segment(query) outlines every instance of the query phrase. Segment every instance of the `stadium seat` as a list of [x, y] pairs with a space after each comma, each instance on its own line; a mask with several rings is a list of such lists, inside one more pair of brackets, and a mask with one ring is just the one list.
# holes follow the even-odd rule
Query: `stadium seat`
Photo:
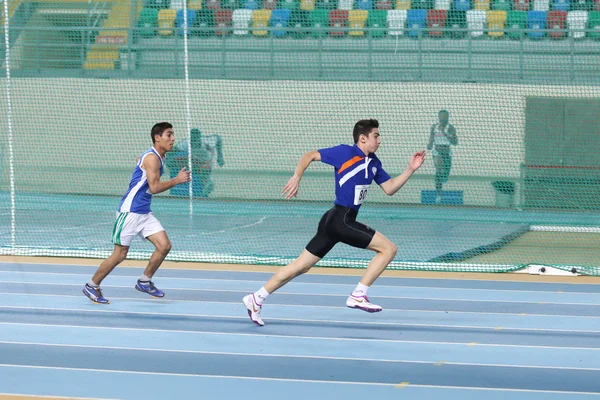
[[552, 5], [552, 10], [558, 10], [565, 11], [569, 11], [570, 7], [569, 0], [553, 0]]
[[346, 31], [337, 30], [336, 28], [346, 28], [348, 24], [348, 20], [349, 12], [348, 10], [331, 10], [329, 13], [329, 19], [330, 27], [334, 28], [330, 33], [330, 36], [337, 37], [341, 37], [346, 35]]
[[233, 29], [233, 34], [242, 36], [244, 35], [248, 35], [252, 16], [253, 10], [247, 9], [238, 9], [233, 11], [232, 17], [232, 21], [234, 30]]
[[158, 14], [158, 26], [159, 30], [158, 31], [159, 35], [165, 36], [169, 36], [173, 34], [173, 29], [175, 24], [175, 20], [177, 15], [177, 11], [170, 9], [161, 9]]
[[448, 11], [451, 9], [452, 1], [450, 0], [435, 0], [434, 7], [435, 10], [444, 10]]
[[407, 35], [410, 37], [417, 37], [421, 35], [425, 35], [424, 27], [426, 27], [427, 15], [427, 10], [418, 10], [414, 9], [407, 11]]
[[567, 24], [569, 31], [569, 36], [577, 39], [585, 37], [585, 31], [583, 31], [587, 28], [588, 16], [588, 11], [582, 11], [578, 10], [568, 12], [567, 17]]
[[589, 37], [595, 39], [600, 39], [600, 12], [594, 11], [589, 13], [589, 17], [588, 28], [590, 31], [588, 34]]
[[570, 10], [573, 11], [590, 11], [593, 9], [594, 5], [592, 1], [593, 0], [572, 0], [571, 2], [571, 6]]
[[258, 0], [243, 0], [243, 9], [252, 10], [256, 10], [260, 9], [260, 1]]
[[[184, 32], [183, 25], [184, 27], [184, 10], [177, 10], [176, 23], [177, 31], [178, 35], [183, 36]], [[194, 24], [196, 16], [196, 10], [187, 10], [188, 35], [190, 35], [192, 31], [192, 27]]]
[[337, 8], [337, 0], [317, 0], [317, 9], [326, 10], [332, 10]]
[[510, 11], [512, 8], [512, 4], [511, 0], [493, 0], [492, 4], [492, 8], [493, 10], [504, 11]]
[[548, 11], [550, 8], [550, 0], [534, 0], [533, 3], [533, 11]]
[[220, 0], [205, 0], [205, 4], [206, 8], [215, 11], [221, 9], [220, 2]]
[[507, 17], [507, 29], [508, 27], [507, 35], [509, 38], [516, 39], [520, 39], [523, 35], [523, 31], [527, 24], [527, 12], [523, 11], [509, 11]]
[[466, 12], [467, 26], [469, 30], [469, 34], [473, 37], [478, 37], [483, 36], [486, 22], [486, 12], [482, 10], [470, 10]]
[[269, 31], [265, 30], [264, 28], [268, 27], [272, 12], [272, 10], [266, 9], [259, 9], [261, 10], [256, 10], [252, 12], [251, 20], [252, 22], [252, 33], [254, 36], [263, 37], [268, 35]]
[[544, 29], [546, 29], [546, 22], [547, 20], [546, 11], [528, 11], [528, 35], [530, 38], [537, 39], [543, 38], [545, 35]]
[[479, 10], [486, 11], [490, 9], [490, 0], [473, 0], [473, 10]]
[[192, 25], [194, 29], [193, 34], [204, 37], [207, 36], [211, 36], [215, 33], [211, 29], [214, 25], [214, 14], [213, 10], [204, 9], [198, 11], [193, 25]]
[[594, 0], [593, 9], [595, 11], [600, 11], [600, 0]]
[[355, 0], [339, 0], [338, 3], [338, 7], [336, 7], [340, 10], [344, 10], [348, 11], [353, 9], [354, 1]]
[[471, 7], [470, 0], [454, 0], [454, 10], [459, 11], [467, 11], [471, 9]]
[[528, 0], [514, 0], [513, 3], [513, 10], [518, 11], [529, 11], [530, 7], [530, 1]]
[[459, 29], [466, 29], [466, 11], [461, 11], [453, 10], [448, 13], [446, 24], [446, 27], [452, 29], [452, 31], [446, 29], [446, 36], [456, 38], [461, 38], [466, 35], [466, 31], [456, 31]]
[[549, 30], [548, 35], [550, 38], [557, 39], [565, 37], [565, 32], [567, 13], [566, 11], [558, 10], [552, 10], [547, 13], [547, 25]]
[[[241, 0], [220, 0], [221, 2], [221, 8], [224, 9], [234, 10], [242, 8], [248, 8], [245, 3], [243, 5]], [[259, 0], [253, 0], [257, 3], [258, 3]]]
[[308, 32], [304, 28], [311, 27], [310, 13], [306, 11], [296, 10], [290, 10], [290, 20], [288, 26], [295, 29], [292, 31], [290, 31], [290, 35], [297, 38], [301, 38], [306, 36]]
[[169, 8], [176, 11], [179, 10], [183, 9], [184, 7], [185, 0], [171, 0], [170, 2], [170, 6]]
[[[310, 14], [311, 28], [326, 28], [329, 24], [329, 10], [317, 10], [319, 9], [312, 11], [311, 10]], [[314, 37], [319, 37], [324, 35], [324, 31], [316, 31], [311, 32]]]
[[277, 9], [278, 5], [278, 0], [264, 0], [263, 3], [263, 8], [266, 9], [273, 10]]
[[143, 37], [148, 37], [156, 35], [156, 29], [158, 17], [158, 9], [151, 8], [147, 8], [142, 10], [140, 17], [138, 21], [139, 34]]
[[315, 9], [316, 7], [316, 0], [300, 0], [300, 10], [307, 11], [311, 11]]
[[143, 8], [151, 8], [159, 10], [162, 9], [169, 9], [170, 7], [170, 0], [144, 0], [143, 4]]
[[372, 10], [373, 8], [373, 0], [356, 0], [356, 6], [355, 8], [359, 10]]
[[387, 17], [388, 35], [395, 36], [400, 36], [404, 34], [406, 19], [407, 21], [407, 10], [389, 10], [387, 13]]
[[376, 4], [375, 8], [378, 10], [389, 10], [393, 9], [393, 5], [392, 0], [376, 0]]
[[349, 31], [349, 35], [355, 37], [364, 36], [364, 28], [366, 24], [369, 12], [366, 10], [350, 10], [348, 16], [348, 27], [352, 29]]
[[[230, 28], [232, 23], [232, 18], [233, 10], [217, 10], [214, 14], [214, 22], [216, 27], [221, 28]], [[216, 35], [228, 35], [231, 33], [231, 29], [224, 29], [220, 30], [215, 30]]]
[[431, 0], [411, 0], [411, 8], [417, 10], [428, 10], [433, 9], [434, 2]]
[[411, 0], [396, 0], [395, 10], [410, 10], [411, 8]]
[[[272, 10], [270, 21], [270, 26], [274, 28], [286, 28], [290, 21], [291, 14], [291, 10], [285, 9], [279, 9], [275, 10]], [[287, 29], [278, 29], [273, 31], [273, 35], [276, 37], [284, 37], [287, 33]]]
[[279, 0], [279, 8], [281, 9], [298, 10], [299, 8], [299, 4], [298, 0]]
[[428, 33], [430, 37], [442, 37], [444, 34], [444, 28], [446, 23], [447, 15], [446, 10], [429, 10], [427, 14]]
[[372, 37], [381, 37], [385, 36], [386, 32], [386, 26], [387, 10], [372, 10], [374, 11], [369, 11], [368, 15], [367, 22], [368, 27], [374, 29], [369, 32]]
[[201, 10], [202, 8], [202, 0], [189, 0], [188, 3], [188, 9], [193, 10]]
[[489, 11], [487, 14], [487, 18], [488, 36], [496, 38], [504, 36], [504, 31], [507, 19], [507, 12], [500, 10], [493, 11]]

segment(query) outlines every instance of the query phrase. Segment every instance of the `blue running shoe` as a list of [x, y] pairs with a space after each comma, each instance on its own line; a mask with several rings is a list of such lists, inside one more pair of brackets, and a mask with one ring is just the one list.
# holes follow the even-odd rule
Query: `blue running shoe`
[[165, 293], [155, 287], [154, 283], [150, 281], [151, 282], [143, 282], [139, 280], [138, 280], [136, 284], [135, 289], [141, 292], [147, 293], [152, 296], [161, 298], [165, 296]]
[[95, 287], [91, 286], [88, 284], [86, 284], [83, 289], [83, 293], [92, 301], [95, 303], [102, 304], [109, 304], [109, 300], [103, 297], [102, 291], [101, 291], [100, 287]]

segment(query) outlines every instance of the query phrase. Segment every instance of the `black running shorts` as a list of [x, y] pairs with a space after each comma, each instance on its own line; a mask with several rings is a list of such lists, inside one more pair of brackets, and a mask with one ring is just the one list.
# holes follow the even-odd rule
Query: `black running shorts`
[[322, 258], [339, 242], [341, 242], [357, 248], [367, 248], [371, 241], [376, 231], [369, 227], [361, 223], [356, 221], [357, 211], [351, 208], [336, 205], [322, 216], [319, 224], [317, 233], [311, 241], [306, 245], [306, 250], [317, 257]]

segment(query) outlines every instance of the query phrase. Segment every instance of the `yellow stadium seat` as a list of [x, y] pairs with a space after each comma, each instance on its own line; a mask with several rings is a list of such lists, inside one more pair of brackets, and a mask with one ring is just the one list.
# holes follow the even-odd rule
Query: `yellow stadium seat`
[[349, 32], [349, 36], [363, 36], [365, 31], [359, 28], [364, 28], [368, 17], [368, 10], [350, 10], [348, 18], [349, 23], [349, 27], [352, 28]]
[[473, 3], [473, 9], [476, 10], [481, 10], [486, 11], [490, 9], [490, 0], [474, 0]]
[[264, 28], [268, 26], [272, 11], [273, 10], [267, 9], [262, 9], [253, 11], [252, 16], [252, 26], [253, 30], [252, 31], [253, 35], [258, 36], [266, 36], [269, 32], [265, 30], [259, 30], [256, 28]]
[[188, 3], [188, 9], [193, 10], [201, 10], [202, 8], [202, 0], [189, 0]]
[[176, 17], [177, 10], [164, 9], [159, 11], [158, 18], [158, 26], [159, 30], [158, 31], [159, 35], [168, 36], [174, 34], [174, 28]]
[[492, 37], [500, 37], [504, 35], [504, 31], [507, 19], [507, 11], [488, 11], [487, 15], [488, 31], [488, 35]]
[[410, 10], [411, 8], [411, 0], [396, 0], [396, 9], [399, 10]]
[[316, 0], [300, 0], [300, 9], [306, 11], [311, 11], [315, 9]]

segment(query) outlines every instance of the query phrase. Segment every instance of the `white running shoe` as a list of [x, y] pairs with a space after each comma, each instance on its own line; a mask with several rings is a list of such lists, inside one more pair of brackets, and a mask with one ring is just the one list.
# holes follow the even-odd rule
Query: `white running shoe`
[[260, 316], [262, 305], [256, 302], [254, 294], [249, 294], [243, 298], [243, 302], [246, 308], [247, 308], [248, 314], [251, 320], [255, 323], [260, 326], [264, 326], [264, 323]]
[[380, 306], [375, 304], [371, 304], [367, 296], [360, 296], [350, 295], [346, 302], [347, 307], [352, 308], [356, 308], [370, 313], [379, 312], [384, 309]]

